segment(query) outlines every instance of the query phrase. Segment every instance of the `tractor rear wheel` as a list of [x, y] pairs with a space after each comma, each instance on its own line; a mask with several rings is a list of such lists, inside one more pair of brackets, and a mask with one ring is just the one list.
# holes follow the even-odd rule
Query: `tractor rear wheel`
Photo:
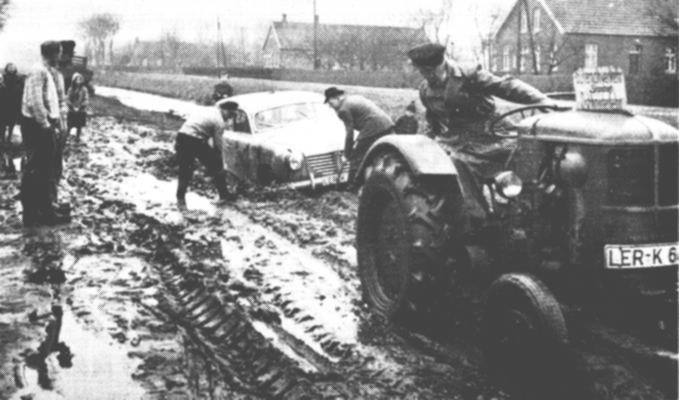
[[366, 169], [366, 179], [360, 193], [357, 229], [357, 246], [359, 273], [364, 298], [374, 313], [389, 320], [407, 325], [431, 322], [431, 318], [442, 305], [443, 295], [454, 277], [456, 267], [464, 258], [464, 247], [454, 242], [458, 194], [454, 180], [444, 181], [427, 177], [416, 177], [397, 153], [387, 152], [375, 157]]

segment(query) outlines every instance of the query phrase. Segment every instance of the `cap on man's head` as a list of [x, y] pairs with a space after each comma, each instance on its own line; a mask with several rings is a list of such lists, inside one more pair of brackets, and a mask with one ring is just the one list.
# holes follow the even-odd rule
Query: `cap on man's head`
[[223, 99], [225, 100], [220, 101], [217, 103], [218, 107], [225, 110], [234, 111], [238, 109], [239, 107], [238, 103], [234, 101]]
[[59, 42], [55, 41], [46, 41], [42, 43], [40, 47], [41, 51], [41, 55], [44, 57], [49, 57], [53, 56], [58, 55], [61, 50], [61, 45]]
[[408, 52], [408, 56], [411, 60], [412, 64], [417, 67], [435, 67], [441, 64], [444, 60], [445, 46], [434, 43], [427, 43], [413, 48]]
[[330, 99], [344, 94], [345, 92], [344, 91], [333, 86], [325, 90], [325, 103], [327, 103]]

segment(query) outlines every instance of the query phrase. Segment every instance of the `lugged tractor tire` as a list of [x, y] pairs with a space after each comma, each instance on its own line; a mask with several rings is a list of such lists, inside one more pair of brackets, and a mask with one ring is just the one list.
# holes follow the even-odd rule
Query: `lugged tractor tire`
[[489, 289], [483, 325], [484, 352], [489, 372], [492, 378], [511, 393], [525, 399], [591, 399], [591, 388], [582, 373], [580, 362], [569, 345], [569, 336], [565, 320], [559, 303], [544, 283], [537, 278], [528, 274], [518, 273], [504, 274], [496, 280]]
[[453, 277], [462, 246], [456, 246], [453, 241], [458, 216], [459, 198], [454, 179], [443, 180], [439, 177], [416, 177], [397, 152], [385, 152], [373, 158], [365, 170], [365, 180], [360, 192], [357, 227], [357, 250], [359, 273], [364, 298], [374, 314], [403, 325], [429, 324], [442, 307], [444, 295]]

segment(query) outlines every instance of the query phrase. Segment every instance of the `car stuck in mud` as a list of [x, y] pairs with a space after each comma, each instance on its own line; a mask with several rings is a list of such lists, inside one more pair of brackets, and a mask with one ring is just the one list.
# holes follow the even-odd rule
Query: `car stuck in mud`
[[246, 94], [232, 97], [228, 100], [238, 103], [239, 107], [232, 129], [226, 131], [223, 136], [223, 159], [226, 169], [233, 175], [243, 181], [263, 185], [284, 185], [295, 188], [309, 187], [313, 188], [347, 182], [348, 176], [348, 164], [343, 157], [344, 131], [342, 123], [336, 116], [323, 102], [323, 97], [317, 93], [297, 91], [283, 91]]

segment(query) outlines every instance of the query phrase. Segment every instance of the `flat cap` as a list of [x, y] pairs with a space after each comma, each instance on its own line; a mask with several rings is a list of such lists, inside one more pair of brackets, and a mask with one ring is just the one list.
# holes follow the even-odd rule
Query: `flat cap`
[[222, 100], [217, 102], [217, 106], [222, 109], [233, 111], [237, 110], [239, 108], [239, 104], [236, 102], [231, 100], [225, 99]]
[[413, 48], [408, 52], [408, 56], [411, 60], [413, 65], [418, 66], [423, 66], [434, 67], [440, 65], [444, 60], [445, 46], [434, 43], [427, 43]]

